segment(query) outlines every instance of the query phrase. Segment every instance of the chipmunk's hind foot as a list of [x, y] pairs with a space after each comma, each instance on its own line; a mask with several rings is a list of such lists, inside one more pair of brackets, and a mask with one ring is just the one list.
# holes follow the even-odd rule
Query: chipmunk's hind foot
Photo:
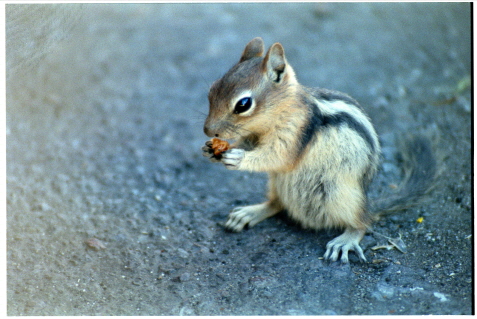
[[347, 228], [343, 234], [335, 238], [328, 243], [326, 247], [326, 251], [324, 255], [325, 259], [333, 261], [337, 261], [341, 251], [341, 263], [349, 263], [348, 253], [350, 250], [354, 251], [362, 262], [367, 262], [362, 249], [359, 244], [361, 240], [365, 233], [365, 230], [351, 229]]
[[279, 210], [275, 209], [269, 205], [269, 201], [261, 204], [235, 208], [230, 214], [225, 226], [228, 229], [235, 232], [240, 232], [247, 224], [250, 228], [267, 218], [272, 216], [276, 214]]

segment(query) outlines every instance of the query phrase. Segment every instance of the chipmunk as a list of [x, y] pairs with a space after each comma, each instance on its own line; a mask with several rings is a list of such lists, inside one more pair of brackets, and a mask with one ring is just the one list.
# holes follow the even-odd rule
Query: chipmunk
[[215, 156], [209, 140], [202, 149], [204, 155], [214, 162], [222, 162], [227, 169], [267, 172], [269, 176], [268, 191], [268, 200], [260, 204], [235, 208], [230, 214], [224, 227], [236, 232], [240, 231], [247, 225], [251, 227], [283, 210], [293, 219], [310, 229], [343, 228], [344, 233], [327, 243], [324, 258], [334, 261], [349, 262], [348, 251], [354, 251], [362, 262], [367, 260], [359, 243], [374, 221], [385, 212], [402, 209], [418, 199], [428, 190], [435, 171], [435, 162], [428, 140], [418, 137], [410, 139], [404, 148], [406, 176], [399, 190], [395, 195], [375, 203], [377, 213], [371, 213], [366, 193], [369, 185], [378, 169], [380, 154], [380, 145], [376, 131], [358, 102], [346, 94], [326, 89], [305, 87], [298, 83], [294, 71], [285, 58], [285, 51], [280, 43], [274, 43], [263, 57], [264, 45], [262, 38], [255, 38], [247, 44], [238, 63], [211, 86], [209, 93], [209, 112], [204, 125], [204, 133], [210, 137], [237, 140], [220, 157]]

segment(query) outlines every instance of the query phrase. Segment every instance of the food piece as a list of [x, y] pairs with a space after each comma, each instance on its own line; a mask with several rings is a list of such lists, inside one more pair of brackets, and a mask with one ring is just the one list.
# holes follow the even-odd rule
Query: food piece
[[224, 152], [228, 150], [230, 147], [229, 143], [227, 141], [221, 140], [217, 138], [214, 138], [210, 141], [212, 141], [212, 144], [211, 148], [213, 149], [214, 156], [216, 156], [216, 157], [220, 155]]

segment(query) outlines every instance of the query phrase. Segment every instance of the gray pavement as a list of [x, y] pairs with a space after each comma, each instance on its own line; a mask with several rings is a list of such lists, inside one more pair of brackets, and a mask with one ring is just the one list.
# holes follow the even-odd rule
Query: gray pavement
[[[7, 315], [300, 315], [473, 314], [473, 232], [471, 178], [471, 86], [470, 3], [288, 3], [228, 4], [96, 4], [25, 7], [7, 4], [7, 291]], [[383, 147], [383, 165], [369, 195], [373, 198], [389, 194], [400, 179], [397, 139], [407, 134], [434, 134], [441, 171], [437, 185], [425, 203], [375, 224], [375, 233], [367, 234], [361, 243], [369, 263], [360, 263], [352, 253], [350, 265], [322, 261], [325, 245], [338, 231], [313, 232], [302, 229], [281, 215], [238, 234], [225, 232], [223, 224], [232, 207], [260, 202], [265, 199], [266, 175], [228, 170], [203, 158], [200, 149], [207, 139], [201, 128], [208, 110], [207, 88], [237, 61], [247, 41], [260, 35], [268, 45], [281, 41], [301, 84], [345, 91], [359, 101], [370, 115], [380, 135]], [[407, 246], [406, 255], [395, 249], [370, 249], [400, 235]]]

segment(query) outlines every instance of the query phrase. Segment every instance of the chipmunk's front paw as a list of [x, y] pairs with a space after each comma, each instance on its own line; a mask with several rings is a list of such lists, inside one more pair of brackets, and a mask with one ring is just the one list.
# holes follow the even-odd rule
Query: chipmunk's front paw
[[235, 232], [239, 232], [247, 225], [250, 227], [252, 227], [261, 221], [277, 213], [279, 211], [271, 207], [268, 202], [260, 204], [235, 208], [230, 214], [225, 226], [228, 229]]
[[239, 167], [245, 155], [245, 151], [242, 149], [234, 149], [236, 148], [228, 150], [224, 153], [222, 153], [222, 157], [221, 161], [228, 169], [235, 170], [239, 169]]
[[202, 147], [202, 155], [205, 157], [210, 158], [208, 159], [212, 162], [220, 162], [221, 154], [219, 158], [219, 156], [215, 156], [214, 154], [214, 150], [212, 147], [212, 142], [210, 141], [208, 141], [204, 144], [206, 145]]

